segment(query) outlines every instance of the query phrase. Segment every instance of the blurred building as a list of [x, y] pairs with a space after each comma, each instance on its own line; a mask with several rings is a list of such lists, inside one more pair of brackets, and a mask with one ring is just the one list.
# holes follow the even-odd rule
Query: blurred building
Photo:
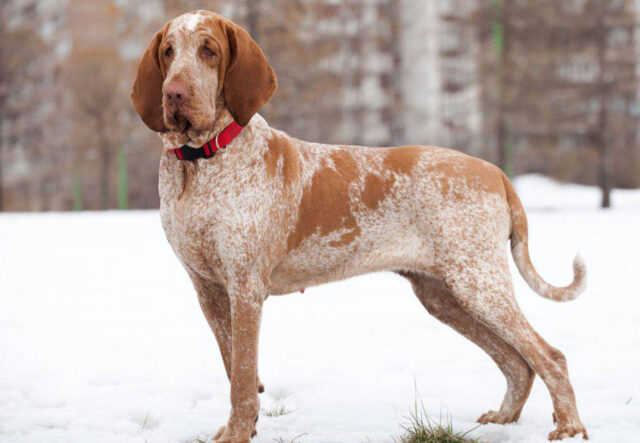
[[[160, 149], [158, 138], [141, 123], [131, 108], [129, 96], [137, 62], [154, 33], [170, 18], [199, 7], [218, 11], [247, 28], [267, 54], [279, 77], [279, 92], [261, 112], [272, 125], [300, 138], [322, 142], [376, 146], [419, 144], [449, 146], [496, 162], [512, 173], [539, 172], [570, 180], [594, 183], [606, 172], [614, 186], [640, 186], [640, 155], [637, 125], [640, 112], [637, 16], [640, 0], [537, 2], [454, 0], [145, 0], [5, 0], [0, 15], [3, 44], [0, 55], [0, 180], [3, 185], [1, 207], [16, 210], [157, 207], [157, 167]], [[609, 6], [602, 22], [597, 22], [603, 3]]]

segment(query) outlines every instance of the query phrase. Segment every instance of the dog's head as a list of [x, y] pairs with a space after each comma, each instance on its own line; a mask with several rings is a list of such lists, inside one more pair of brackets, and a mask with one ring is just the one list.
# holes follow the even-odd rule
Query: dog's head
[[276, 89], [276, 76], [259, 46], [243, 28], [219, 15], [208, 11], [197, 11], [182, 15], [168, 22], [152, 39], [138, 66], [137, 76], [133, 86], [132, 101], [135, 109], [147, 126], [157, 132], [174, 132], [188, 135], [190, 139], [196, 139], [198, 134], [212, 129], [221, 106], [225, 106], [237, 123], [243, 126], [247, 124], [251, 118], [272, 96]]

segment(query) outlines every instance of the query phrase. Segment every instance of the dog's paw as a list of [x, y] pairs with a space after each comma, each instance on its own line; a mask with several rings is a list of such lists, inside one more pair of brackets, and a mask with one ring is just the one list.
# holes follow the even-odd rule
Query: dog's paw
[[[249, 442], [251, 439], [242, 440], [244, 439], [230, 438], [224, 435], [227, 428], [226, 426], [222, 426], [213, 437], [213, 441], [216, 443], [226, 443]], [[257, 433], [256, 425], [257, 425], [258, 418], [257, 416], [254, 422], [254, 427], [251, 433], [250, 438], [256, 437]]]
[[505, 412], [488, 411], [480, 416], [477, 421], [478, 423], [483, 424], [493, 423], [498, 424], [504, 424], [511, 423], [517, 420], [517, 417], [513, 414], [503, 413]]
[[[214, 443], [250, 443], [250, 438], [245, 438], [245, 439], [234, 437], [225, 436], [226, 426], [222, 426], [218, 431], [213, 438]], [[255, 436], [257, 433], [254, 429], [251, 435], [251, 438]]]
[[589, 437], [585, 428], [579, 420], [577, 423], [569, 423], [560, 425], [553, 431], [549, 434], [548, 439], [551, 440], [563, 440], [561, 439], [572, 437], [582, 433], [583, 439], [588, 440]]
[[218, 440], [214, 440], [215, 443], [250, 443], [250, 438], [243, 439], [241, 438], [228, 438], [224, 436], [223, 436]]

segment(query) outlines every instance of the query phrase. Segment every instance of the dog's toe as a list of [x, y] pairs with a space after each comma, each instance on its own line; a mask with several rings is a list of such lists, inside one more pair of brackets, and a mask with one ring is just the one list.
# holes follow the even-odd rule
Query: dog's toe
[[571, 424], [558, 426], [556, 430], [552, 431], [548, 436], [548, 440], [561, 440], [565, 438], [569, 438], [577, 435], [582, 433], [583, 439], [588, 440], [589, 438], [587, 432], [585, 428], [580, 422], [576, 424]]
[[493, 423], [498, 424], [504, 424], [514, 422], [516, 419], [513, 414], [507, 414], [502, 412], [496, 411], [488, 411], [480, 416], [477, 421], [478, 423], [483, 424]]

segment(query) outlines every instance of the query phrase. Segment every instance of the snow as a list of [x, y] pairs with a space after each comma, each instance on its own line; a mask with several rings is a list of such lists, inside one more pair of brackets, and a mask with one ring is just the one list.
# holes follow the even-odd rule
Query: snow
[[[229, 387], [215, 341], [201, 313], [192, 286], [166, 242], [156, 211], [0, 215], [0, 442], [180, 442], [207, 441], [227, 419]], [[382, 272], [266, 300], [261, 336], [260, 375], [267, 391], [260, 396], [265, 411], [280, 403], [291, 413], [274, 418], [261, 414], [257, 442], [289, 441], [304, 442], [388, 442], [397, 437], [418, 393], [432, 418], [451, 417], [457, 430], [472, 429], [479, 414], [498, 407], [505, 389], [504, 378], [485, 353], [426, 313], [402, 278]], [[535, 295], [513, 269], [518, 301], [529, 320], [544, 338], [566, 354], [580, 412], [593, 442], [633, 442], [640, 436], [640, 274], [638, 270], [640, 191], [614, 191], [612, 211], [597, 210], [599, 194], [594, 188], [557, 184], [543, 177], [526, 176], [515, 183], [529, 212], [531, 253], [539, 272], [552, 283], [563, 284], [570, 280], [572, 257], [579, 248], [589, 268], [588, 291], [573, 303], [557, 304]], [[538, 377], [518, 424], [480, 426], [470, 434], [490, 442], [544, 442], [551, 427], [551, 398]]]

